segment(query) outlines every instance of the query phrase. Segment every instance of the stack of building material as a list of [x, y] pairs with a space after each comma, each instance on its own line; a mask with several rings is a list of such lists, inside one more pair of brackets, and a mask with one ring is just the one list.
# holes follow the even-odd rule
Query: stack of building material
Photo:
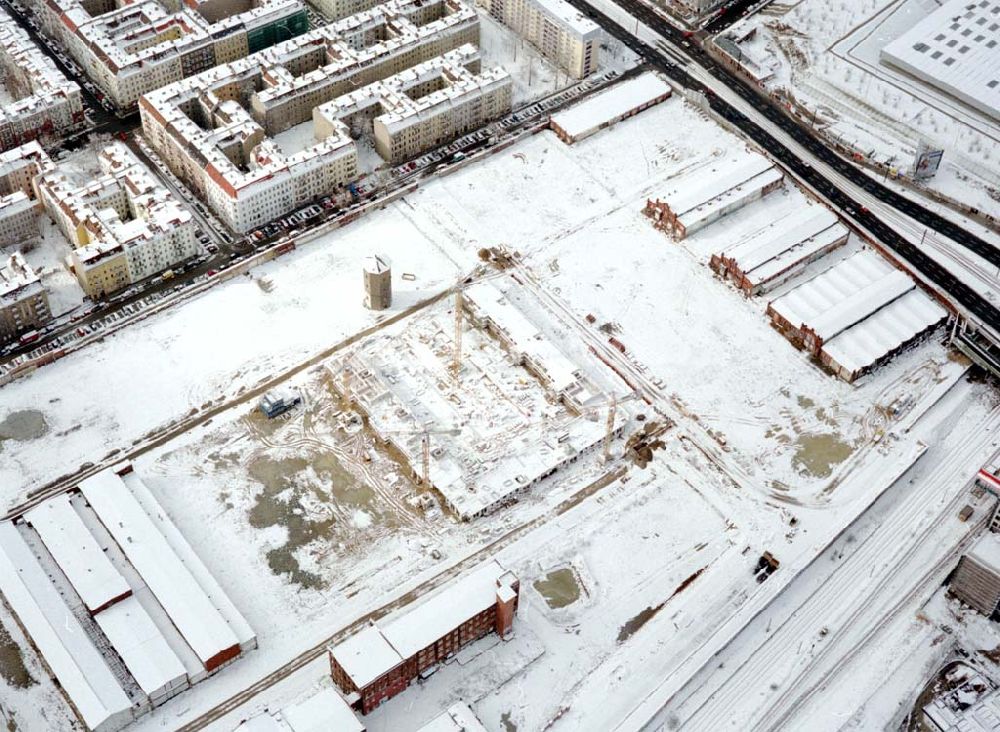
[[852, 381], [872, 369], [933, 328], [946, 318], [947, 312], [916, 287], [911, 279], [870, 250], [864, 249], [770, 303], [767, 311], [774, 325], [795, 345], [808, 351], [830, 370], [848, 381]]
[[777, 220], [743, 238], [726, 250], [712, 255], [709, 264], [719, 274], [728, 278], [749, 295], [766, 293], [800, 273], [812, 262], [847, 242], [849, 232], [827, 208], [811, 204]]
[[666, 231], [679, 240], [783, 186], [784, 174], [761, 155], [753, 155], [716, 174], [707, 176], [704, 171], [696, 170], [676, 180], [675, 185], [659, 199], [648, 200], [643, 213], [652, 219], [656, 228]]
[[1000, 535], [989, 531], [981, 537], [961, 559], [949, 583], [949, 592], [956, 598], [988, 617], [995, 613], [1000, 602]]

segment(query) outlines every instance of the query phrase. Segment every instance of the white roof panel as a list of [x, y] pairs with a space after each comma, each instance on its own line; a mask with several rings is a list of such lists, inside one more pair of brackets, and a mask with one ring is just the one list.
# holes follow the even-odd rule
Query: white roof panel
[[417, 730], [417, 732], [488, 732], [469, 706], [462, 701], [453, 705]]
[[914, 289], [861, 322], [824, 344], [823, 349], [835, 362], [853, 372], [858, 372], [872, 365], [889, 353], [946, 317], [947, 313], [941, 306], [920, 290]]
[[69, 580], [85, 605], [92, 613], [117, 599], [132, 593], [124, 578], [112, 564], [71, 504], [69, 495], [63, 494], [49, 499], [26, 513], [25, 518], [33, 527], [60, 568]]
[[365, 686], [397, 666], [403, 661], [398, 652], [392, 647], [375, 626], [368, 626], [331, 649], [333, 656], [359, 689]]
[[364, 732], [365, 728], [346, 701], [333, 688], [326, 688], [302, 702], [287, 707], [280, 713], [293, 732]]
[[92, 729], [117, 720], [128, 720], [131, 716], [131, 705], [127, 696], [105, 660], [50, 580], [12, 522], [5, 522], [0, 525], [0, 590], [84, 721]]
[[653, 72], [646, 72], [638, 77], [622, 82], [573, 106], [552, 116], [552, 122], [572, 137], [576, 138], [619, 118], [637, 108], [671, 92], [671, 86]]
[[883, 59], [993, 118], [1000, 121], [1000, 0], [951, 0], [924, 18], [908, 31], [882, 49]]
[[148, 696], [155, 697], [162, 691], [172, 689], [186, 682], [187, 677], [183, 664], [171, 649], [163, 635], [135, 597], [130, 597], [96, 614], [95, 620], [115, 649], [138, 684]]
[[381, 625], [382, 633], [403, 659], [413, 656], [459, 626], [464, 622], [495, 604], [497, 588], [496, 581], [506, 571], [495, 560], [491, 560], [479, 568], [464, 575], [414, 606], [406, 608], [401, 616]]
[[239, 640], [187, 567], [170, 546], [159, 529], [118, 475], [111, 470], [105, 470], [81, 482], [80, 489], [104, 525], [157, 599], [188, 644], [205, 665], [217, 655], [239, 645]]

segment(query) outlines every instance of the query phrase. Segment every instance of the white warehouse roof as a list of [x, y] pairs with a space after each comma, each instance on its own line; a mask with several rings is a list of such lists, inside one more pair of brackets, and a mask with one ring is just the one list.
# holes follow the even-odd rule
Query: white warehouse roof
[[573, 138], [578, 138], [604, 125], [617, 120], [628, 114], [633, 110], [671, 93], [671, 86], [653, 72], [646, 72], [639, 76], [617, 84], [611, 88], [587, 99], [552, 117], [552, 122]]
[[488, 732], [469, 706], [462, 701], [454, 704], [446, 710], [418, 729], [417, 732]]
[[5, 522], [0, 525], [0, 589], [86, 725], [96, 732], [118, 729], [132, 719], [131, 704], [122, 687], [89, 636], [52, 583], [13, 523]]
[[187, 675], [183, 665], [138, 599], [132, 596], [98, 613], [94, 618], [144, 693], [154, 700], [180, 686], [187, 685]]
[[187, 643], [205, 666], [217, 656], [239, 645], [239, 641], [227, 622], [187, 566], [177, 554], [119, 475], [111, 470], [105, 470], [81, 482], [80, 489], [102, 522], [158, 601]]
[[283, 709], [281, 713], [285, 721], [293, 732], [364, 732], [365, 728], [346, 701], [333, 688], [325, 688], [307, 699]]
[[71, 504], [69, 495], [63, 494], [46, 501], [26, 513], [25, 518], [39, 535], [48, 550], [88, 609], [92, 613], [130, 594], [131, 590], [124, 578], [112, 564]]
[[951, 0], [923, 19], [907, 32], [882, 49], [882, 59], [995, 119], [1000, 120], [1000, 0]]

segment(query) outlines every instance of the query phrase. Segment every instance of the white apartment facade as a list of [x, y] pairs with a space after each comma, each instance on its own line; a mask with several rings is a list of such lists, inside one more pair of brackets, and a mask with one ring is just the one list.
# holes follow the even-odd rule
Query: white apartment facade
[[39, 17], [46, 33], [63, 44], [88, 75], [120, 110], [131, 110], [143, 93], [242, 57], [307, 31], [308, 17], [300, 0], [235, 0], [229, 3], [167, 0], [148, 0], [119, 4], [105, 0], [27, 0]]
[[85, 123], [84, 109], [79, 85], [64, 76], [47, 56], [39, 50], [24, 31], [0, 10], [0, 77], [9, 94], [14, 100], [0, 107], [0, 150], [8, 150], [33, 140], [59, 136], [82, 128]]
[[542, 55], [574, 78], [583, 78], [596, 71], [599, 65], [600, 44], [602, 35], [600, 27], [563, 0], [479, 0], [492, 18], [511, 28], [538, 49]]
[[[144, 95], [139, 104], [144, 136], [174, 173], [189, 184], [232, 230], [244, 233], [357, 179], [357, 151], [351, 132], [360, 128], [371, 129], [373, 118], [385, 111], [380, 105], [394, 106], [401, 113], [429, 112], [427, 101], [408, 105], [398, 97], [405, 84], [401, 79], [388, 86], [377, 86], [382, 81], [467, 44], [479, 44], [479, 20], [474, 10], [459, 0], [391, 0], [378, 7], [324, 27], [254, 55]], [[273, 138], [294, 126], [312, 124], [313, 144], [288, 152]], [[453, 67], [450, 102], [454, 106], [462, 91], [476, 93], [471, 73]], [[465, 65], [478, 67], [479, 57], [474, 47], [462, 57]], [[322, 114], [314, 109], [334, 100], [342, 100]], [[500, 74], [492, 83], [503, 86]], [[498, 105], [492, 100], [486, 110]]]
[[86, 294], [94, 299], [104, 297], [197, 255], [201, 251], [195, 232], [197, 225], [190, 212], [178, 202], [122, 144], [112, 144], [98, 155], [103, 175], [83, 186], [72, 186], [63, 174], [53, 173], [41, 177], [36, 184], [40, 198], [46, 210], [73, 246], [70, 258], [76, 276]]

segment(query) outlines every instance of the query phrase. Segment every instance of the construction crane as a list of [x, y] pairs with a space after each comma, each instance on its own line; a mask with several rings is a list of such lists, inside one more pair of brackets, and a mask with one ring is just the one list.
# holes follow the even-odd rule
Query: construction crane
[[455, 301], [454, 306], [455, 312], [454, 335], [454, 351], [452, 365], [451, 364], [453, 378], [457, 381], [460, 374], [462, 354], [462, 343], [463, 309], [464, 301], [463, 290], [460, 284], [455, 293]]
[[[607, 407], [606, 427], [603, 441], [602, 456], [603, 463], [607, 463], [610, 459], [610, 447], [611, 445], [618, 405], [634, 400], [640, 396], [636, 390], [620, 397], [618, 395], [612, 394], [606, 403]], [[597, 411], [606, 405], [599, 403], [593, 403], [594, 399], [589, 402], [581, 406], [579, 410], [581, 414], [589, 412]]]
[[449, 435], [455, 435], [461, 433], [461, 428], [432, 428], [424, 426], [424, 428], [411, 430], [393, 430], [384, 432], [385, 435], [421, 435], [421, 482], [426, 485], [430, 485], [429, 471], [430, 471], [430, 434]]

